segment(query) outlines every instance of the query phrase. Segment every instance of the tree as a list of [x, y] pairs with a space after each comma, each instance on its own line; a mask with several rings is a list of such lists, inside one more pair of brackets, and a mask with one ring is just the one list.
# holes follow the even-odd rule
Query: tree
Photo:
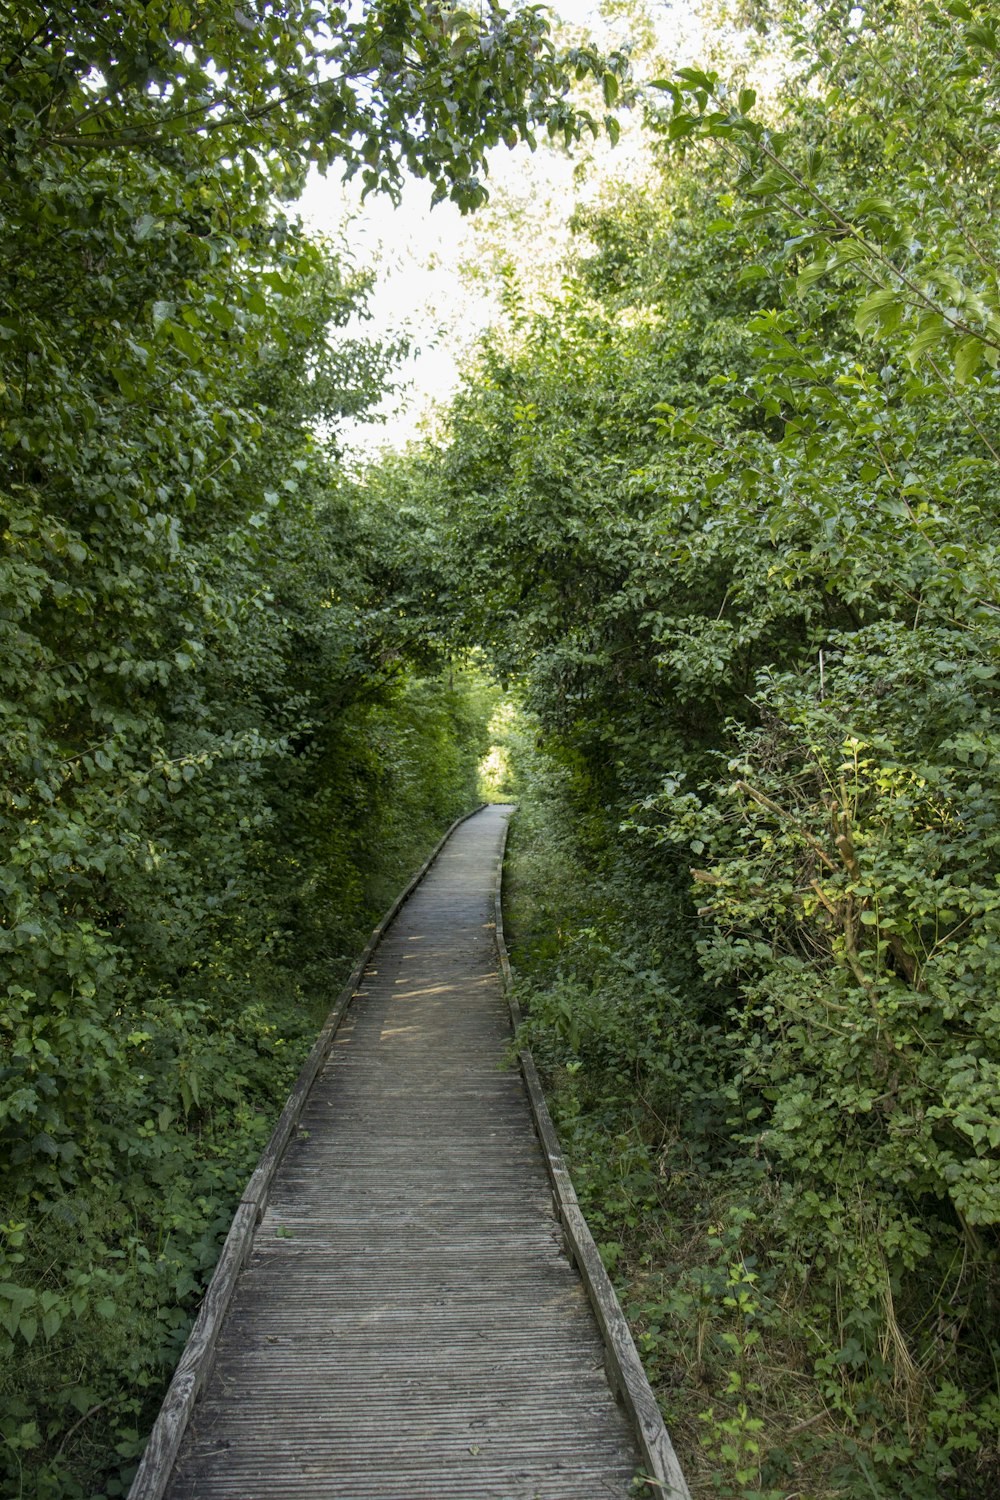
[[569, 77], [604, 76], [611, 96], [625, 59], [604, 60], [590, 48], [556, 53], [544, 10], [534, 5], [513, 12], [494, 2], [476, 12], [443, 2], [425, 6], [392, 0], [350, 9], [303, 0], [250, 0], [243, 6], [217, 0], [196, 6], [135, 1], [112, 9], [77, 3], [54, 10], [28, 4], [7, 20], [2, 52], [10, 119], [6, 148], [8, 162], [28, 164], [39, 151], [69, 151], [78, 160], [101, 152], [124, 153], [152, 150], [269, 186], [272, 172], [285, 193], [294, 194], [308, 160], [361, 174], [366, 189], [398, 189], [405, 172], [429, 179], [436, 199], [450, 196], [465, 209], [482, 202], [486, 151], [501, 142], [532, 141], [540, 124], [572, 141], [593, 120], [568, 100]]
[[119, 1493], [226, 1222], [324, 997], [378, 903], [445, 819], [468, 805], [483, 714], [470, 690], [420, 680], [441, 658], [401, 628], [383, 553], [395, 551], [393, 520], [365, 509], [337, 468], [336, 424], [379, 399], [396, 351], [330, 335], [364, 304], [366, 285], [334, 247], [310, 240], [287, 207], [310, 161], [362, 173], [366, 189], [392, 189], [408, 169], [469, 208], [481, 199], [484, 151], [543, 122], [572, 134], [586, 123], [564, 97], [565, 74], [539, 14], [410, 7], [150, 3], [6, 7], [0, 25], [0, 688], [4, 726], [0, 810], [2, 1017], [0, 1021], [0, 1343], [4, 1474], [24, 1496]]
[[[720, 1493], [781, 1492], [795, 1473], [826, 1493], [989, 1494], [996, 1472], [995, 1297], [999, 1206], [996, 1003], [996, 513], [995, 228], [992, 218], [993, 21], [966, 7], [876, 5], [792, 14], [788, 32], [799, 63], [768, 112], [750, 89], [696, 68], [653, 86], [650, 122], [665, 151], [660, 190], [615, 198], [581, 224], [592, 243], [569, 269], [562, 294], [533, 318], [512, 310], [456, 404], [448, 440], [418, 472], [437, 476], [459, 560], [446, 587], [458, 616], [523, 688], [590, 860], [587, 878], [608, 896], [565, 944], [537, 1008], [560, 1094], [573, 1140], [584, 1143], [583, 1179], [609, 1185], [630, 1170], [639, 1098], [651, 1100], [644, 1139], [661, 1175], [683, 1185], [698, 1160], [697, 1203], [737, 1204], [738, 1227], [696, 1262], [698, 1319], [711, 1286], [719, 1286], [718, 1384], [707, 1412]], [[769, 1366], [802, 1360], [827, 1409], [804, 1415], [801, 1442], [760, 1438]], [[730, 1115], [720, 1144], [718, 1113], [705, 1109], [691, 1129], [652, 1079], [687, 1101], [721, 1087]], [[715, 1060], [693, 1045], [687, 1069], [667, 1040], [695, 1007]], [[646, 1327], [691, 1314], [680, 1291], [644, 1305]], [[647, 1282], [652, 1223], [636, 1251], [637, 1298]], [[663, 970], [689, 964], [685, 1009]], [[635, 944], [616, 970], [604, 933]], [[635, 1234], [634, 1208], [623, 1209], [615, 1245]], [[783, 1354], [758, 1360], [760, 1337], [775, 1337]], [[702, 1269], [724, 1253], [730, 1261], [717, 1283]], [[637, 1089], [626, 1098], [616, 1080], [631, 1065]]]

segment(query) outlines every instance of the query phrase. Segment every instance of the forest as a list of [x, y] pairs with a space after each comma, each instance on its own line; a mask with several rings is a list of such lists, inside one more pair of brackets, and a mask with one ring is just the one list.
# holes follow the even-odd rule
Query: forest
[[[517, 993], [580, 1198], [629, 1318], [694, 1495], [729, 1500], [989, 1500], [1000, 1491], [1000, 576], [1000, 230], [997, 219], [1000, 10], [972, 0], [709, 4], [703, 65], [677, 68], [637, 4], [606, 6], [636, 32], [631, 51], [578, 43], [539, 6], [174, 0], [22, 2], [0, 15], [0, 678], [3, 772], [0, 790], [0, 1490], [20, 1500], [91, 1500], [124, 1495], [240, 1194], [299, 1066], [370, 928], [451, 820], [487, 795], [517, 800], [505, 886]], [[644, 170], [615, 176], [577, 211], [559, 277], [540, 291], [507, 269], [503, 313], [468, 360], [460, 390], [426, 439], [360, 468], [344, 454], [344, 423], [375, 412], [406, 344], [360, 335], [373, 278], [343, 243], [307, 232], [294, 206], [313, 168], [395, 196], [409, 176], [473, 216], [487, 202], [490, 153], [514, 146], [581, 152], [593, 138], [642, 140]]]

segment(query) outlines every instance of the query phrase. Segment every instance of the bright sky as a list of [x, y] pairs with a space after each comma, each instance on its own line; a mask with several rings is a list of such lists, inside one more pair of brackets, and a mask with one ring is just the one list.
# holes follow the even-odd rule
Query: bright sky
[[[415, 436], [435, 404], [444, 402], [457, 386], [461, 356], [496, 315], [499, 306], [484, 282], [474, 286], [461, 273], [462, 263], [476, 260], [477, 219], [480, 234], [491, 209], [465, 218], [447, 201], [431, 210], [429, 185], [418, 180], [409, 184], [397, 209], [385, 198], [372, 196], [362, 208], [359, 189], [315, 174], [298, 206], [307, 225], [338, 238], [345, 225], [347, 242], [359, 264], [379, 268], [371, 320], [347, 331], [391, 338], [407, 330], [416, 349], [401, 371], [408, 390], [383, 404], [388, 418], [384, 425], [354, 424], [343, 435], [361, 453], [402, 446]], [[584, 190], [574, 179], [575, 161], [563, 152], [520, 147], [511, 152], [501, 147], [491, 155], [489, 179], [494, 203], [517, 202], [528, 223], [511, 246], [514, 262], [534, 270], [539, 261], [553, 265], [567, 236], [566, 221]], [[697, 46], [701, 29], [684, 0], [676, 8], [663, 0], [651, 0], [651, 9], [662, 17], [663, 38], [675, 56]], [[608, 48], [628, 40], [622, 24], [605, 25], [590, 0], [555, 0], [553, 7], [573, 26], [590, 26], [598, 42]], [[591, 179], [605, 183], [619, 174], [633, 176], [638, 167], [627, 129], [617, 149], [602, 141], [592, 153], [598, 166]]]

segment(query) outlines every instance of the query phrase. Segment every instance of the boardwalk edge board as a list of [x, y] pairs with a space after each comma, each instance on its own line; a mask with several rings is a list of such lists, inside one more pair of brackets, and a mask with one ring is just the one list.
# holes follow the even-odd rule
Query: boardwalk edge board
[[301, 1070], [256, 1167], [248, 1181], [188, 1339], [170, 1383], [128, 1495], [128, 1500], [162, 1500], [189, 1420], [199, 1394], [211, 1370], [216, 1343], [242, 1268], [247, 1260], [280, 1160], [295, 1130], [309, 1092], [329, 1054], [337, 1032], [383, 934], [423, 879], [456, 829], [488, 804], [482, 803], [453, 822], [416, 873], [377, 924], [327, 1018]]
[[[569, 1254], [578, 1269], [604, 1341], [609, 1382], [631, 1420], [645, 1467], [644, 1480], [662, 1500], [692, 1500], [657, 1402], [647, 1378], [626, 1319], [579, 1204], [547, 1105], [537, 1068], [529, 1048], [518, 1047], [517, 1055]], [[502, 905], [502, 881], [508, 824], [502, 834], [494, 888], [496, 942], [502, 979], [516, 1036], [523, 1019], [514, 991], [512, 974], [504, 936]]]

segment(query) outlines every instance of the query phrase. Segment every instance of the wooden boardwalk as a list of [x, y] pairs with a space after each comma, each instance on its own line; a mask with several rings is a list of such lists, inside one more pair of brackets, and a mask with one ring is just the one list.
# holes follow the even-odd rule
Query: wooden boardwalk
[[494, 880], [508, 808], [488, 807], [460, 825], [380, 941], [270, 1183], [268, 1200], [218, 1334], [211, 1368], [168, 1473], [138, 1475], [133, 1495], [165, 1494], [172, 1500], [602, 1500], [625, 1500], [644, 1465], [626, 1414], [613, 1398], [605, 1373], [605, 1350], [579, 1276], [569, 1260], [521, 1076], [506, 1063], [511, 1021], [500, 982], [494, 931]]

